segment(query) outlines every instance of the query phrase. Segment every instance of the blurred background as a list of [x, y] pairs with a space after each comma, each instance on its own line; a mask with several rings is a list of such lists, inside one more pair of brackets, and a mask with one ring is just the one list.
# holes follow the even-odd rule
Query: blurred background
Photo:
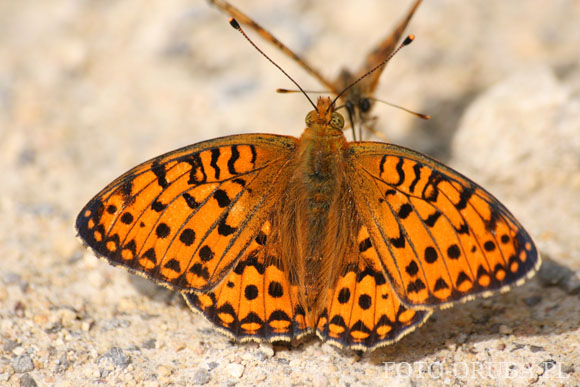
[[[138, 163], [182, 146], [224, 135], [258, 132], [300, 136], [310, 104], [299, 94], [279, 95], [274, 90], [294, 86], [228, 25], [228, 17], [205, 1], [165, 0], [0, 0], [0, 277], [1, 335], [0, 384], [102, 381], [109, 383], [245, 383], [283, 379], [304, 383], [357, 383], [364, 375], [369, 382], [385, 380], [380, 365], [384, 360], [468, 359], [479, 346], [501, 352], [502, 332], [514, 331], [546, 351], [513, 353], [536, 366], [551, 356], [567, 368], [566, 375], [579, 382], [578, 352], [565, 352], [571, 340], [579, 340], [577, 327], [580, 256], [580, 17], [580, 2], [573, 0], [519, 0], [423, 1], [406, 31], [417, 38], [386, 66], [375, 97], [433, 116], [428, 122], [382, 104], [374, 107], [377, 126], [391, 141], [437, 157], [481, 184], [505, 203], [527, 228], [548, 261], [551, 272], [507, 295], [458, 307], [455, 315], [447, 311], [400, 343], [353, 365], [352, 358], [314, 340], [297, 350], [274, 355], [268, 345], [235, 347], [181, 305], [135, 291], [124, 272], [95, 259], [75, 238], [73, 223], [79, 209], [108, 182]], [[343, 67], [357, 72], [368, 52], [386, 36], [409, 9], [411, 1], [361, 0], [288, 1], [241, 0], [231, 1], [332, 80]], [[247, 34], [306, 89], [324, 90], [317, 81], [249, 29]], [[472, 322], [481, 310], [489, 312], [482, 326]], [[253, 362], [266, 361], [269, 368], [249, 367]], [[115, 355], [118, 346], [129, 362]], [[452, 350], [448, 344], [463, 336]], [[32, 369], [23, 366], [31, 358]], [[354, 373], [342, 372], [348, 365]]]

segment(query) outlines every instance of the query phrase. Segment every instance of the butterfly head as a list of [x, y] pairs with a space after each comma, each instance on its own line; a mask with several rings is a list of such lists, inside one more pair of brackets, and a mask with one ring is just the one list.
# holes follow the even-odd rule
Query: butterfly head
[[334, 105], [331, 99], [327, 97], [320, 97], [317, 102], [316, 110], [310, 111], [307, 115], [305, 121], [308, 127], [315, 125], [326, 126], [330, 125], [333, 129], [342, 130], [344, 127], [344, 119], [342, 115], [334, 111]]

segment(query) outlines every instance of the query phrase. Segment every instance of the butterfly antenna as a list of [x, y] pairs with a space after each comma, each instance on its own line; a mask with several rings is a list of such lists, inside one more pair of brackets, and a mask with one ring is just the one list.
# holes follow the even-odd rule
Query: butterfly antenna
[[316, 111], [316, 106], [312, 100], [311, 100], [307, 94], [296, 81], [268, 56], [252, 41], [241, 27], [239, 23], [233, 18], [229, 18], [229, 22], [231, 26], [242, 34], [250, 44], [270, 62], [276, 67], [289, 79], [293, 82], [296, 86], [304, 95], [308, 100]]
[[[282, 88], [275, 89], [277, 93], [283, 94], [298, 93], [302, 91], [298, 90], [294, 90]], [[329, 92], [327, 91], [307, 90], [305, 90], [306, 93], [311, 94], [329, 94]]]
[[404, 111], [424, 120], [428, 120], [432, 117], [431, 116], [426, 114], [416, 112], [408, 109], [399, 105], [394, 104], [386, 101], [374, 98], [368, 98], [376, 102], [379, 102], [387, 105]]
[[388, 62], [404, 47], [410, 44], [414, 40], [415, 36], [411, 34], [406, 37], [406, 38], [393, 53], [389, 56], [383, 61], [373, 68], [361, 76], [344, 89], [337, 95], [333, 101], [331, 106], [333, 106], [336, 101], [350, 89], [355, 85], [374, 72], [383, 66]]

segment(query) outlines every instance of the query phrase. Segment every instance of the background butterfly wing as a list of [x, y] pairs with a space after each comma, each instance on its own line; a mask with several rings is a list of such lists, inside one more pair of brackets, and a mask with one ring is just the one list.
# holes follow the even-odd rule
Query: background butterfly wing
[[241, 258], [260, 230], [282, 188], [276, 183], [286, 171], [284, 167], [296, 144], [296, 138], [271, 135], [241, 135], [220, 138], [192, 145], [155, 158], [132, 169], [108, 185], [85, 206], [77, 218], [76, 225], [79, 235], [89, 247], [115, 265], [120, 265], [132, 271], [143, 275], [171, 288], [182, 290], [207, 290], [216, 286]]
[[[365, 63], [357, 74], [352, 76], [347, 82], [343, 81], [335, 91], [340, 91], [351, 83], [364, 75], [389, 57], [397, 47], [398, 42], [400, 41], [406, 28], [420, 4], [423, 0], [416, 0], [391, 33], [377, 46], [369, 53], [365, 59]], [[378, 84], [380, 77], [386, 66], [385, 65], [363, 79], [358, 85], [366, 97], [371, 97]]]
[[368, 230], [372, 244], [377, 251], [389, 281], [403, 302], [410, 307], [446, 306], [456, 301], [468, 299], [476, 295], [488, 295], [495, 291], [507, 290], [511, 285], [521, 283], [535, 272], [540, 264], [540, 259], [531, 237], [502, 204], [483, 189], [460, 174], [436, 161], [418, 153], [395, 145], [367, 142], [351, 144], [349, 175], [358, 209]]

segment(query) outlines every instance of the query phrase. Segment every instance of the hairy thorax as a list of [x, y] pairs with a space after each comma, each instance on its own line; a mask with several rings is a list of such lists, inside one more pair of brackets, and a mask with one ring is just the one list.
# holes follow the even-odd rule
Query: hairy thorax
[[285, 199], [280, 205], [278, 220], [283, 254], [288, 254], [281, 261], [289, 263], [290, 281], [305, 291], [300, 296], [308, 307], [307, 313], [312, 320], [316, 319], [324, 307], [328, 291], [333, 285], [332, 280], [344, 266], [346, 257], [352, 256], [351, 251], [354, 247], [357, 218], [345, 174], [345, 155], [349, 146], [342, 131], [327, 125], [314, 124], [308, 127], [301, 138], [292, 167], [293, 173], [286, 191]]

